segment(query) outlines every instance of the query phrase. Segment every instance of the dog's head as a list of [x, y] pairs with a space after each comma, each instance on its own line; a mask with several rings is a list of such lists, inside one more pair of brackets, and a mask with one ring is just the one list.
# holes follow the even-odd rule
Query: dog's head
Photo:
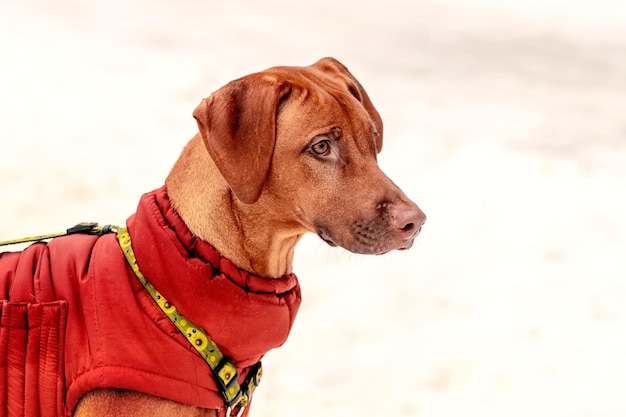
[[194, 112], [205, 147], [239, 202], [274, 212], [275, 226], [295, 235], [311, 232], [317, 233], [327, 243], [340, 246], [355, 253], [380, 254], [395, 249], [409, 249], [425, 220], [425, 214], [379, 169], [376, 158], [383, 144], [383, 122], [362, 86], [341, 63], [331, 58], [325, 58], [308, 67], [277, 67], [233, 81], [203, 100]]

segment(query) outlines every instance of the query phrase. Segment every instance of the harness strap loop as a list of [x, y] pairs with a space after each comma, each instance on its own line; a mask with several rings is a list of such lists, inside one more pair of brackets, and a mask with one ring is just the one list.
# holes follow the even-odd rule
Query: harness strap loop
[[82, 222], [84, 223], [79, 223], [63, 232], [34, 236], [11, 240], [4, 241], [0, 241], [0, 246], [5, 246], [24, 243], [35, 242], [52, 239], [58, 237], [74, 234], [83, 234], [100, 236], [115, 231], [119, 227], [110, 225], [100, 226], [95, 222]]

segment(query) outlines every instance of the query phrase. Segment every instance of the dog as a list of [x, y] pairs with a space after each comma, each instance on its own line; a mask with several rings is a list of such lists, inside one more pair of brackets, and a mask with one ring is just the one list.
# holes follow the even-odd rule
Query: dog
[[212, 416], [247, 415], [253, 391], [261, 375], [260, 359], [270, 349], [284, 344], [300, 304], [300, 288], [291, 268], [295, 246], [305, 233], [316, 233], [324, 242], [361, 254], [378, 254], [410, 248], [427, 217], [376, 165], [383, 142], [383, 121], [362, 86], [343, 64], [332, 58], [325, 58], [308, 67], [275, 67], [234, 80], [201, 101], [193, 113], [199, 130], [184, 149], [161, 188], [144, 195], [124, 228], [106, 228], [118, 233], [77, 233], [34, 244], [22, 251], [0, 254], [0, 297], [2, 304], [0, 331], [0, 413], [12, 416]]

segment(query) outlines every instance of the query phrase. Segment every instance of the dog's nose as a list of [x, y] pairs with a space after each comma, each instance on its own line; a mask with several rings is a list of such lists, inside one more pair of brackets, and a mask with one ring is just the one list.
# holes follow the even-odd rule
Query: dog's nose
[[426, 216], [422, 210], [418, 206], [410, 202], [409, 203], [397, 204], [391, 206], [389, 212], [391, 220], [391, 223], [397, 230], [403, 238], [408, 239], [414, 238], [420, 231], [426, 220]]

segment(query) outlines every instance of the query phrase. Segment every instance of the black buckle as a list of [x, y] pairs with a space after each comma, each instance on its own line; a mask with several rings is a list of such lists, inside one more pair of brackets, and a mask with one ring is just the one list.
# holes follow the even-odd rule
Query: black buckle
[[237, 417], [241, 416], [248, 405], [255, 389], [260, 383], [262, 376], [262, 363], [258, 362], [250, 367], [242, 385], [237, 385], [238, 375], [238, 371], [234, 364], [228, 358], [223, 357], [213, 371], [217, 383], [227, 406], [226, 413], [226, 417], [233, 415]]
[[[247, 375], [241, 387], [241, 393], [242, 393], [238, 412], [236, 413], [236, 417], [240, 417], [243, 413], [245, 409], [249, 404], [252, 398], [254, 392], [256, 388], [259, 384], [261, 380], [263, 371], [261, 362], [257, 362], [256, 364], [252, 365], [248, 371]], [[230, 406], [227, 412], [227, 417], [231, 416], [230, 415]]]
[[97, 222], [84, 222], [76, 225], [66, 230], [67, 235], [76, 234], [82, 234], [102, 236], [102, 235], [107, 234], [113, 231], [113, 226], [109, 225], [105, 225], [101, 227], [99, 227]]
[[239, 403], [242, 395], [242, 390], [232, 387], [237, 384], [239, 375], [236, 366], [227, 357], [223, 357], [216, 367], [212, 370], [221, 393], [224, 398], [227, 405], [231, 407]]
[[242, 388], [246, 394], [250, 397], [255, 388], [259, 386], [263, 373], [263, 371], [261, 362], [257, 362], [257, 363], [251, 366], [245, 379], [242, 385]]

